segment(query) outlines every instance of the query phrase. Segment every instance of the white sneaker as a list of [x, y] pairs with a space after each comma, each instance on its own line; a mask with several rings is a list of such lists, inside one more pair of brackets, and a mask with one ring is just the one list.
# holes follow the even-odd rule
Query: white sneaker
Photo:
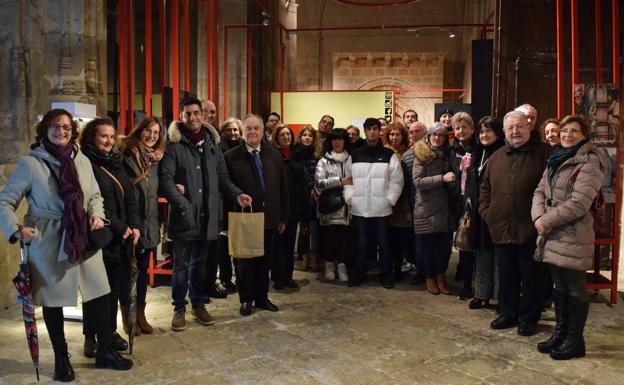
[[338, 272], [339, 281], [342, 282], [347, 282], [348, 280], [347, 268], [345, 264], [343, 263], [339, 263], [337, 268]]
[[333, 262], [331, 262], [327, 261], [325, 264], [325, 279], [329, 281], [332, 281], [336, 279], [335, 272], [335, 266]]

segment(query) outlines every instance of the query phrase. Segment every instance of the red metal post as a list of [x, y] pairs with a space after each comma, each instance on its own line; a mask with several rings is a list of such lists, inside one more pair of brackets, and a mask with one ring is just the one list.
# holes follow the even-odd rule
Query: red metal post
[[184, 79], [184, 90], [190, 93], [190, 45], [189, 30], [190, 26], [189, 19], [189, 0], [183, 0], [183, 6], [182, 10], [183, 18], [183, 47]]
[[165, 88], [167, 84], [167, 35], [166, 8], [166, 0], [160, 0], [159, 14], [160, 28], [160, 55], [161, 63], [160, 61], [161, 71], [160, 75], [161, 85], [161, 96], [163, 102], [161, 108], [162, 108], [163, 118], [165, 110], [164, 99]]
[[[214, 13], [213, 36], [213, 51], [215, 56], [214, 61], [214, 77], [215, 81], [214, 90], [214, 97], [213, 101], [217, 107], [216, 110], [216, 122], [220, 122], [219, 103], [219, 65], [218, 54], [219, 50], [218, 39], [219, 32], [218, 19], [218, 8], [219, 0], [214, 0], [214, 8], [213, 15]], [[225, 112], [224, 112], [223, 116], [227, 116]]]
[[144, 103], [146, 115], [149, 118], [152, 114], [152, 100], [151, 102], [152, 94], [152, 20], [151, 15], [152, 11], [151, 0], [145, 0], [145, 43], [144, 47], [145, 63], [145, 90]]
[[571, 72], [572, 80], [571, 84], [572, 96], [572, 113], [575, 113], [574, 108], [574, 85], [579, 82], [579, 47], [578, 24], [578, 0], [571, 0], [571, 57], [572, 61]]
[[563, 49], [564, 51], [563, 42], [563, 26], [564, 22], [563, 13], [563, 0], [556, 0], [556, 34], [557, 56], [556, 54], [557, 62], [557, 115], [560, 119], [563, 115], [563, 76], [564, 66]]
[[179, 0], [173, 0], [171, 4], [171, 69], [172, 104], [173, 118], [175, 120], [177, 116], [179, 100], [179, 93], [180, 89], [179, 84], [179, 10]]
[[251, 29], [247, 29], [247, 35], [246, 33], [247, 39], [247, 114], [251, 113], [252, 107], [252, 100], [251, 96], [252, 90], [252, 59], [253, 61], [252, 54], [252, 40]]
[[613, 84], [620, 84], [620, 66], [619, 62], [620, 52], [620, 17], [619, 0], [612, 0], [612, 40], [613, 62]]
[[126, 105], [126, 7], [125, 0], [119, 0], [117, 9], [118, 19], [118, 51], [119, 73], [119, 129], [123, 130], [126, 125], [126, 112], [127, 114]]
[[227, 108], [228, 104], [227, 97], [228, 83], [227, 79], [228, 51], [228, 28], [226, 25], [224, 28], [224, 44], [223, 57], [224, 55], [223, 62], [224, 60], [223, 69], [223, 116], [227, 116]]
[[134, 125], [134, 109], [135, 87], [134, 78], [135, 80], [134, 67], [134, 25], [133, 4], [133, 0], [127, 0], [127, 13], [126, 17], [127, 25], [127, 35], [128, 71], [127, 69], [128, 77], [128, 124], [121, 127], [121, 131], [125, 134], [128, 134]]
[[602, 41], [602, 33], [601, 10], [601, 0], [595, 0], [595, 83], [602, 83], [602, 49], [601, 45]]
[[213, 101], [213, 59], [212, 20], [212, 0], [208, 0], [206, 6], [206, 29], [205, 36], [207, 48], [207, 61], [206, 65], [207, 70], [206, 75], [207, 82], [208, 98]]

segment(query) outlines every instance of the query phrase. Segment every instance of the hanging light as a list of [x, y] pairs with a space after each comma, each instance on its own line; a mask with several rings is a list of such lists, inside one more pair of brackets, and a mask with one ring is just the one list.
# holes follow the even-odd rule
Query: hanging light
[[265, 25], [263, 26], [268, 27], [270, 23], [270, 19], [268, 14], [267, 13], [263, 11], [262, 14], [262, 25]]
[[452, 29], [449, 29], [449, 38], [455, 38], [456, 35], [455, 34]]

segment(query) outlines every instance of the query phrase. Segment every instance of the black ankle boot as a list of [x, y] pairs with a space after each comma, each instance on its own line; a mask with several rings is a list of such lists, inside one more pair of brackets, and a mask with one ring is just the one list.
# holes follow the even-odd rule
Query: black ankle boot
[[564, 293], [556, 291], [553, 291], [553, 300], [555, 307], [556, 324], [555, 327], [554, 332], [548, 340], [538, 343], [537, 347], [539, 352], [544, 353], [549, 353], [563, 342], [568, 332], [568, 296]]
[[96, 367], [101, 368], [110, 368], [116, 370], [126, 370], [130, 369], [134, 365], [132, 360], [123, 358], [118, 352], [110, 347], [103, 348], [101, 347], [97, 350], [95, 361]]
[[588, 313], [589, 303], [580, 301], [574, 297], [569, 296], [568, 312], [569, 316], [569, 325], [568, 332], [563, 342], [558, 346], [553, 349], [550, 353], [551, 358], [558, 360], [567, 360], [572, 358], [585, 356], [585, 345], [583, 333]]
[[64, 382], [70, 382], [75, 379], [75, 375], [69, 359], [69, 354], [67, 350], [67, 346], [65, 343], [64, 349], [62, 348], [55, 351], [55, 368], [53, 380], [57, 381]]

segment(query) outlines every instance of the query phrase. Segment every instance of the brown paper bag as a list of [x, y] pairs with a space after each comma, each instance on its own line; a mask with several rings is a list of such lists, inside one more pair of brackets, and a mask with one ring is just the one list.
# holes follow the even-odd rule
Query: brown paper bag
[[229, 255], [234, 258], [241, 259], [247, 259], [257, 257], [264, 255], [264, 213], [256, 213], [250, 212], [246, 213], [241, 210], [241, 212], [228, 212], [228, 245]]

